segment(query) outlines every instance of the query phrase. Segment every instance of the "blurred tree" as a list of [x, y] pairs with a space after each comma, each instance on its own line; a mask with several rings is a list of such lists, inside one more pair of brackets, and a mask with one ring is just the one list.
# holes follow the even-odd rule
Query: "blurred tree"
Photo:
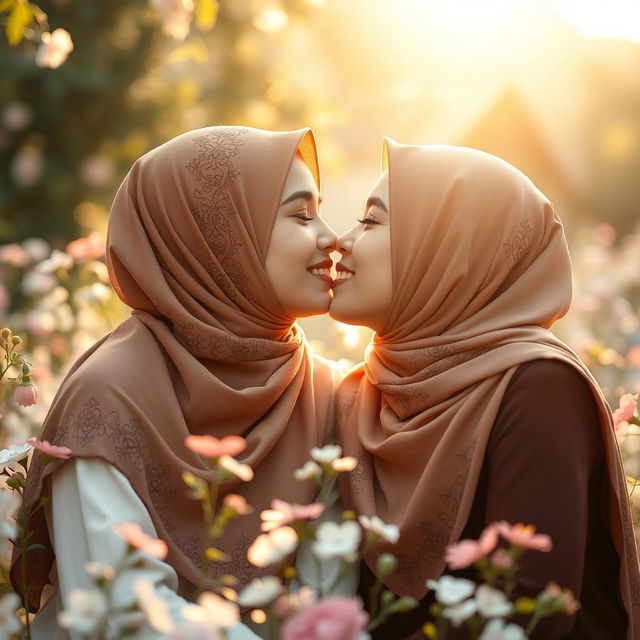
[[282, 29], [292, 20], [304, 18], [318, 0], [255, 0], [243, 2], [203, 0], [122, 0], [72, 2], [68, 0], [52, 0], [41, 5], [51, 29], [62, 27], [71, 33], [74, 48], [67, 61], [58, 68], [42, 68], [33, 63], [37, 45], [29, 41], [14, 49], [3, 39], [0, 43], [0, 242], [19, 241], [32, 235], [48, 238], [53, 246], [61, 246], [82, 231], [103, 227], [115, 189], [136, 158], [167, 139], [186, 130], [206, 125], [238, 123], [282, 129], [303, 121], [308, 104], [304, 98], [289, 95], [272, 69], [279, 52], [277, 39]]

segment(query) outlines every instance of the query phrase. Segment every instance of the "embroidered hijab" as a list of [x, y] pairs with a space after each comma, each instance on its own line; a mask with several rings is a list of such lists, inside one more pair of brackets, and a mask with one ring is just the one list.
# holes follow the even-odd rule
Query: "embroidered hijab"
[[608, 406], [596, 381], [574, 352], [547, 329], [568, 310], [572, 293], [571, 265], [562, 225], [549, 201], [519, 170], [491, 155], [464, 147], [402, 145], [388, 140], [382, 165], [389, 168], [391, 256], [394, 294], [386, 326], [369, 346], [364, 363], [350, 372], [338, 391], [337, 423], [345, 454], [357, 456], [361, 464], [341, 488], [346, 506], [368, 515], [374, 514], [400, 527], [401, 541], [397, 548], [382, 546], [366, 560], [374, 572], [377, 555], [388, 549], [399, 556], [398, 572], [385, 582], [396, 592], [422, 598], [426, 593], [425, 580], [439, 577], [445, 569], [443, 557], [446, 546], [459, 539], [470, 512], [490, 432], [509, 381], [519, 365], [534, 359], [555, 358], [573, 366], [591, 386], [599, 411], [609, 482], [610, 504], [609, 524], [620, 559], [620, 593], [629, 615], [629, 639], [640, 631], [640, 585], [636, 550], [623, 470]]
[[[318, 183], [318, 164], [311, 130], [271, 132], [241, 127], [211, 127], [183, 134], [143, 156], [134, 165], [116, 195], [109, 223], [106, 258], [111, 281], [120, 298], [133, 309], [133, 314], [76, 360], [58, 391], [43, 426], [41, 438], [70, 447], [77, 457], [102, 459], [122, 471], [146, 506], [159, 536], [169, 544], [168, 560], [186, 585], [201, 582], [203, 553], [206, 543], [200, 503], [187, 498], [183, 469], [207, 480], [210, 476], [205, 460], [183, 445], [189, 434], [242, 435], [249, 445], [236, 459], [254, 468], [252, 482], [231, 481], [223, 486], [222, 494], [239, 492], [256, 509], [253, 515], [236, 518], [215, 545], [232, 558], [212, 569], [217, 573], [232, 573], [244, 584], [259, 573], [246, 559], [246, 547], [259, 532], [259, 512], [275, 497], [302, 504], [313, 500], [313, 486], [293, 480], [293, 471], [304, 463], [312, 447], [322, 445], [332, 414], [334, 374], [328, 362], [310, 355], [301, 329], [281, 311], [264, 266], [272, 229], [289, 169], [298, 149]], [[36, 451], [31, 464], [24, 508], [32, 509], [39, 497], [50, 492], [50, 476], [64, 463], [60, 460], [43, 467], [42, 457]], [[53, 558], [52, 551], [34, 551], [29, 554], [29, 605], [36, 610]], [[38, 540], [51, 549], [41, 509], [32, 520]], [[19, 564], [14, 557], [14, 584], [20, 588]]]

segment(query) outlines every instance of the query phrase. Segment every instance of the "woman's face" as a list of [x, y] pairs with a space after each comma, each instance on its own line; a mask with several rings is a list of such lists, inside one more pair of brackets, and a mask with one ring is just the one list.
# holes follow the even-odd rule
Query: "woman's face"
[[330, 271], [332, 264], [329, 254], [334, 250], [337, 236], [319, 215], [320, 196], [310, 170], [300, 157], [296, 155], [286, 182], [273, 228], [266, 259], [266, 272], [272, 284], [281, 307], [286, 316], [293, 318], [321, 314], [328, 310], [331, 299], [330, 293], [332, 282]]
[[337, 276], [334, 284], [333, 297], [329, 313], [331, 317], [342, 322], [367, 326], [380, 333], [385, 326], [393, 296], [389, 210], [389, 187], [388, 172], [384, 172], [374, 186], [366, 203], [363, 218], [358, 221], [358, 225], [338, 239], [337, 248], [343, 256], [336, 266]]

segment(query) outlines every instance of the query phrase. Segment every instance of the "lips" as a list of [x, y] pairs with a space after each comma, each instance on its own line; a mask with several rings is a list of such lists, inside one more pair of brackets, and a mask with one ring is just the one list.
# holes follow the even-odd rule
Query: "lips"
[[345, 283], [352, 278], [356, 273], [341, 263], [336, 263], [336, 277], [333, 281], [333, 288]]
[[333, 280], [331, 276], [331, 267], [333, 266], [333, 262], [329, 259], [310, 266], [307, 269], [311, 274], [331, 286], [333, 284]]

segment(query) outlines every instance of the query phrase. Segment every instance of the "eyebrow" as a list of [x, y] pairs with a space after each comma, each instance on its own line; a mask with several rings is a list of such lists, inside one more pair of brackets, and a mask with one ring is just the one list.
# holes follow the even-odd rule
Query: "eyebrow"
[[364, 208], [367, 209], [372, 206], [380, 207], [384, 212], [388, 213], [387, 207], [383, 201], [378, 197], [369, 197]]
[[[292, 201], [299, 199], [303, 199], [309, 201], [313, 200], [314, 194], [310, 191], [297, 191], [293, 193], [280, 204], [280, 207]], [[322, 198], [320, 195], [318, 198], [318, 204], [322, 204]]]

